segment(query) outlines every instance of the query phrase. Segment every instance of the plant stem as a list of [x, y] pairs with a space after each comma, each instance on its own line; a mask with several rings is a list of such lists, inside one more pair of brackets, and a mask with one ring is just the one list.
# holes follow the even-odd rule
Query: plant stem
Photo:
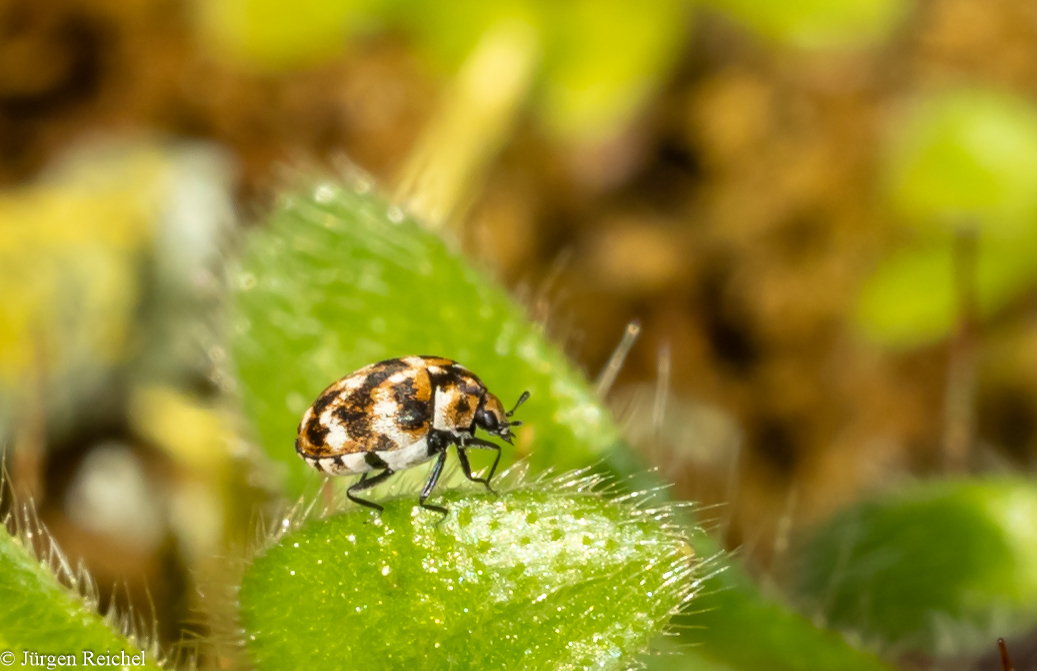
[[944, 470], [949, 473], [961, 473], [967, 469], [974, 438], [975, 412], [974, 408], [976, 329], [977, 315], [976, 284], [977, 233], [974, 228], [968, 227], [958, 231], [954, 239], [954, 253], [953, 258], [958, 315], [957, 331], [950, 347], [945, 397], [944, 436]]

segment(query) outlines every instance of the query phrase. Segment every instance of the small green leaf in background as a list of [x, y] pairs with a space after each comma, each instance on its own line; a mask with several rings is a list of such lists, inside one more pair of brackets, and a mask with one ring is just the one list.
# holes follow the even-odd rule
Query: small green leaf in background
[[287, 192], [265, 228], [254, 231], [247, 241], [242, 267], [236, 275], [236, 318], [233, 325], [232, 346], [246, 411], [254, 423], [262, 446], [273, 461], [285, 464], [289, 496], [297, 496], [315, 472], [294, 453], [295, 432], [303, 412], [326, 386], [357, 369], [387, 358], [419, 354], [437, 355], [455, 359], [473, 371], [508, 407], [527, 389], [532, 396], [516, 416], [526, 424], [519, 430], [515, 448], [505, 445], [503, 465], [530, 451], [531, 465], [536, 472], [551, 466], [566, 470], [597, 462], [620, 440], [616, 428], [579, 373], [504, 291], [475, 270], [433, 234], [421, 229], [410, 217], [369, 191], [370, 183], [361, 179], [350, 185], [314, 179], [311, 187]]
[[954, 236], [965, 230], [976, 236], [975, 293], [979, 318], [988, 318], [1037, 283], [1037, 207], [1037, 107], [1023, 100], [987, 91], [952, 91], [916, 103], [894, 139], [886, 168], [886, 185], [892, 207], [903, 222], [913, 227], [917, 236], [912, 248], [901, 250], [882, 262], [863, 288], [855, 316], [863, 332], [872, 340], [893, 347], [914, 347], [948, 337], [960, 317], [955, 283]]
[[351, 35], [367, 30], [401, 29], [411, 36], [430, 62], [449, 73], [456, 71], [488, 32], [507, 23], [528, 26], [545, 48], [540, 93], [532, 102], [547, 129], [568, 140], [597, 140], [622, 128], [661, 85], [678, 57], [682, 41], [689, 33], [690, 4], [684, 0], [646, 0], [637, 4], [616, 0], [578, 0], [560, 3], [543, 0], [416, 2], [412, 0], [299, 0], [288, 4], [274, 0], [211, 0], [200, 5], [198, 27], [205, 39], [228, 61], [247, 67], [274, 71], [311, 66], [341, 55]]
[[392, 20], [400, 24], [411, 34], [430, 61], [449, 72], [457, 70], [471, 53], [486, 32], [496, 26], [517, 23], [534, 27], [539, 36], [540, 20], [536, 3], [529, 0], [502, 0], [498, 2], [482, 2], [478, 0], [450, 0], [438, 3], [431, 3], [420, 0], [394, 0], [387, 6]]
[[[874, 654], [853, 648], [838, 632], [820, 628], [776, 598], [765, 594], [737, 559], [724, 558], [725, 568], [706, 581], [700, 593], [684, 612], [673, 619], [674, 629], [680, 632], [680, 639], [669, 638], [660, 647], [664, 655], [646, 658], [650, 671], [668, 671], [672, 669], [701, 669], [708, 671], [740, 670], [745, 671], [816, 671], [822, 669], [837, 669], [841, 671], [893, 671]], [[709, 536], [696, 535], [691, 539], [699, 557], [713, 557], [718, 547]], [[673, 655], [682, 649], [673, 645], [677, 640], [685, 649], [680, 656]]]
[[943, 481], [911, 488], [884, 499], [862, 503], [835, 517], [810, 540], [798, 560], [800, 595], [831, 624], [891, 648], [945, 655], [972, 653], [988, 648], [997, 637], [1032, 629], [1037, 622], [1037, 486], [1029, 480], [991, 480], [968, 482]]
[[545, 125], [558, 136], [572, 140], [593, 141], [608, 135], [631, 120], [644, 102], [660, 88], [679, 55], [682, 44], [690, 34], [689, 5], [682, 0], [645, 0], [633, 3], [625, 0], [578, 0], [564, 3], [546, 3], [544, 29], [548, 46], [542, 92], [537, 104]]
[[294, 0], [290, 2], [275, 0], [208, 0], [197, 4], [200, 32], [216, 53], [239, 65], [271, 71], [276, 71], [311, 66], [338, 55], [342, 52], [350, 35], [372, 21], [380, 0]]
[[866, 46], [887, 37], [909, 10], [912, 3], [908, 0], [806, 0], [706, 0], [707, 5], [731, 16], [767, 37], [799, 47], [815, 49]]
[[[956, 326], [960, 311], [955, 281], [953, 241], [949, 235], [939, 239], [922, 241], [914, 248], [901, 250], [884, 260], [862, 289], [855, 317], [863, 333], [872, 341], [894, 348], [914, 347], [946, 338]], [[1035, 250], [1029, 246], [1004, 240], [983, 238], [976, 241], [975, 292], [978, 316], [987, 319], [1037, 282], [1037, 265], [1033, 262]]]
[[[110, 627], [96, 612], [96, 603], [90, 603], [61, 584], [50, 569], [58, 566], [71, 580], [72, 574], [67, 561], [56, 548], [49, 550], [50, 560], [39, 561], [20, 539], [8, 534], [4, 526], [0, 524], [0, 637], [0, 650], [13, 651], [17, 665], [22, 664], [24, 650], [45, 655], [75, 655], [77, 665], [83, 665], [82, 651], [92, 651], [95, 655], [124, 652], [130, 656], [141, 654], [138, 640], [130, 640]], [[145, 645], [147, 668], [153, 671], [159, 670], [156, 647]], [[35, 540], [24, 539], [38, 545], [52, 542], [37, 525], [32, 525]]]
[[492, 3], [464, 0], [442, 3], [402, 1], [394, 13], [413, 33], [432, 59], [451, 69], [460, 65], [487, 31], [503, 23], [520, 22], [534, 29], [543, 45], [544, 56], [539, 89], [532, 102], [535, 111], [549, 131], [568, 141], [595, 141], [623, 126], [661, 86], [678, 58], [682, 42], [690, 33], [690, 4], [682, 0], [647, 0], [635, 4], [621, 0], [578, 0], [560, 3], [547, 0], [514, 0]]
[[904, 221], [929, 229], [938, 226], [969, 224], [979, 226], [983, 237], [1028, 238], [1033, 246], [1037, 223], [1037, 110], [1032, 101], [992, 91], [978, 90], [953, 90], [915, 102], [893, 139], [887, 174], [891, 202]]
[[246, 645], [258, 671], [381, 669], [624, 669], [692, 591], [694, 562], [687, 542], [664, 527], [665, 511], [639, 509], [634, 503], [611, 501], [594, 492], [580, 492], [574, 482], [548, 481], [501, 494], [451, 492], [443, 497], [450, 516], [437, 525], [440, 515], [420, 509], [411, 498], [388, 502], [380, 519], [364, 510], [311, 521], [284, 535], [246, 570], [240, 594], [242, 623], [249, 634]]

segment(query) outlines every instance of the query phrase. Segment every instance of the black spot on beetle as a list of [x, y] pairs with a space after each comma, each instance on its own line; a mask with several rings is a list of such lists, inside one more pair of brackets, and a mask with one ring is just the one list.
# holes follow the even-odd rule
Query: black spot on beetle
[[330, 405], [340, 396], [340, 392], [336, 390], [330, 390], [321, 395], [313, 404], [312, 409], [312, 413], [315, 418], [320, 416], [324, 411]]
[[397, 449], [397, 444], [387, 436], [383, 435], [379, 435], [376, 439], [374, 449], [378, 451], [388, 451]]
[[379, 456], [373, 452], [366, 452], [364, 456], [366, 463], [373, 468], [387, 468], [388, 464]]
[[361, 442], [369, 440], [372, 435], [369, 416], [365, 414], [358, 417], [353, 418], [349, 421], [345, 423], [346, 431], [351, 441]]
[[370, 424], [370, 416], [366, 410], [353, 403], [345, 403], [336, 407], [332, 412], [334, 419], [343, 425], [345, 429], [350, 441], [362, 441], [371, 435]]
[[413, 380], [408, 379], [393, 388], [394, 398], [398, 407], [396, 419], [396, 424], [401, 430], [412, 432], [425, 428], [429, 420], [431, 412], [432, 401], [422, 401], [416, 398], [416, 391]]
[[315, 418], [311, 420], [306, 428], [306, 436], [309, 443], [316, 448], [324, 446], [326, 438], [330, 430], [325, 427]]
[[433, 397], [435, 397], [435, 391], [439, 389], [445, 389], [457, 383], [457, 377], [455, 373], [449, 370], [445, 370], [441, 368], [429, 368], [428, 371]]

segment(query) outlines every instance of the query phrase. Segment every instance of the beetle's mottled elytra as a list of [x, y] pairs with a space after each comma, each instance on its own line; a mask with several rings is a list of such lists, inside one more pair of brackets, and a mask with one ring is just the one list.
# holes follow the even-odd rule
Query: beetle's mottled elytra
[[[511, 411], [505, 412], [503, 405], [472, 372], [452, 360], [433, 356], [412, 356], [387, 360], [367, 366], [339, 380], [323, 391], [301, 419], [295, 449], [305, 461], [318, 470], [331, 475], [363, 475], [359, 481], [347, 489], [347, 496], [357, 503], [382, 511], [382, 506], [355, 495], [380, 483], [396, 472], [437, 458], [419, 500], [421, 506], [445, 514], [446, 508], [425, 503], [442, 472], [449, 445], [455, 445], [461, 466], [467, 478], [483, 484], [491, 491], [490, 483], [501, 456], [501, 446], [474, 436], [476, 427], [512, 443], [512, 428], [522, 424], [509, 418], [529, 396], [529, 391], [523, 393]], [[486, 478], [474, 478], [466, 451], [470, 448], [497, 450], [496, 458]], [[371, 471], [380, 469], [380, 473], [368, 478]]]

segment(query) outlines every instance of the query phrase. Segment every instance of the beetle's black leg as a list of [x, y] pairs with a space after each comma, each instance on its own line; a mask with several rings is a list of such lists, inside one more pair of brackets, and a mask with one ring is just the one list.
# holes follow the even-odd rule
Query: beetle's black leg
[[446, 451], [451, 442], [456, 442], [453, 437], [449, 432], [432, 429], [428, 432], [427, 441], [427, 453], [429, 457], [434, 456]]
[[467, 442], [463, 438], [457, 448], [458, 458], [465, 476], [471, 481], [483, 484], [490, 493], [498, 494], [490, 485], [490, 479], [497, 466], [500, 456], [500, 448], [498, 450], [497, 459], [491, 469], [489, 477], [485, 478], [477, 478], [473, 476], [470, 463], [466, 452]]
[[464, 448], [474, 447], [480, 449], [491, 449], [496, 451], [496, 457], [487, 477], [485, 479], [485, 484], [489, 490], [489, 482], [492, 478], [498, 466], [502, 454], [500, 446], [492, 442], [471, 436], [464, 439], [463, 444]]
[[419, 498], [419, 505], [423, 508], [441, 513], [445, 518], [448, 514], [448, 510], [444, 507], [428, 504], [425, 501], [430, 495], [441, 474], [446, 459], [447, 451], [444, 450], [439, 453], [439, 456], [432, 469], [430, 476], [423, 489]]
[[354, 496], [355, 493], [366, 490], [379, 484], [384, 481], [390, 476], [394, 474], [393, 470], [386, 468], [383, 472], [369, 479], [368, 472], [364, 473], [359, 481], [347, 489], [346, 494], [349, 499], [354, 502], [369, 508], [375, 509], [379, 512], [384, 512], [383, 506], [373, 502]]

